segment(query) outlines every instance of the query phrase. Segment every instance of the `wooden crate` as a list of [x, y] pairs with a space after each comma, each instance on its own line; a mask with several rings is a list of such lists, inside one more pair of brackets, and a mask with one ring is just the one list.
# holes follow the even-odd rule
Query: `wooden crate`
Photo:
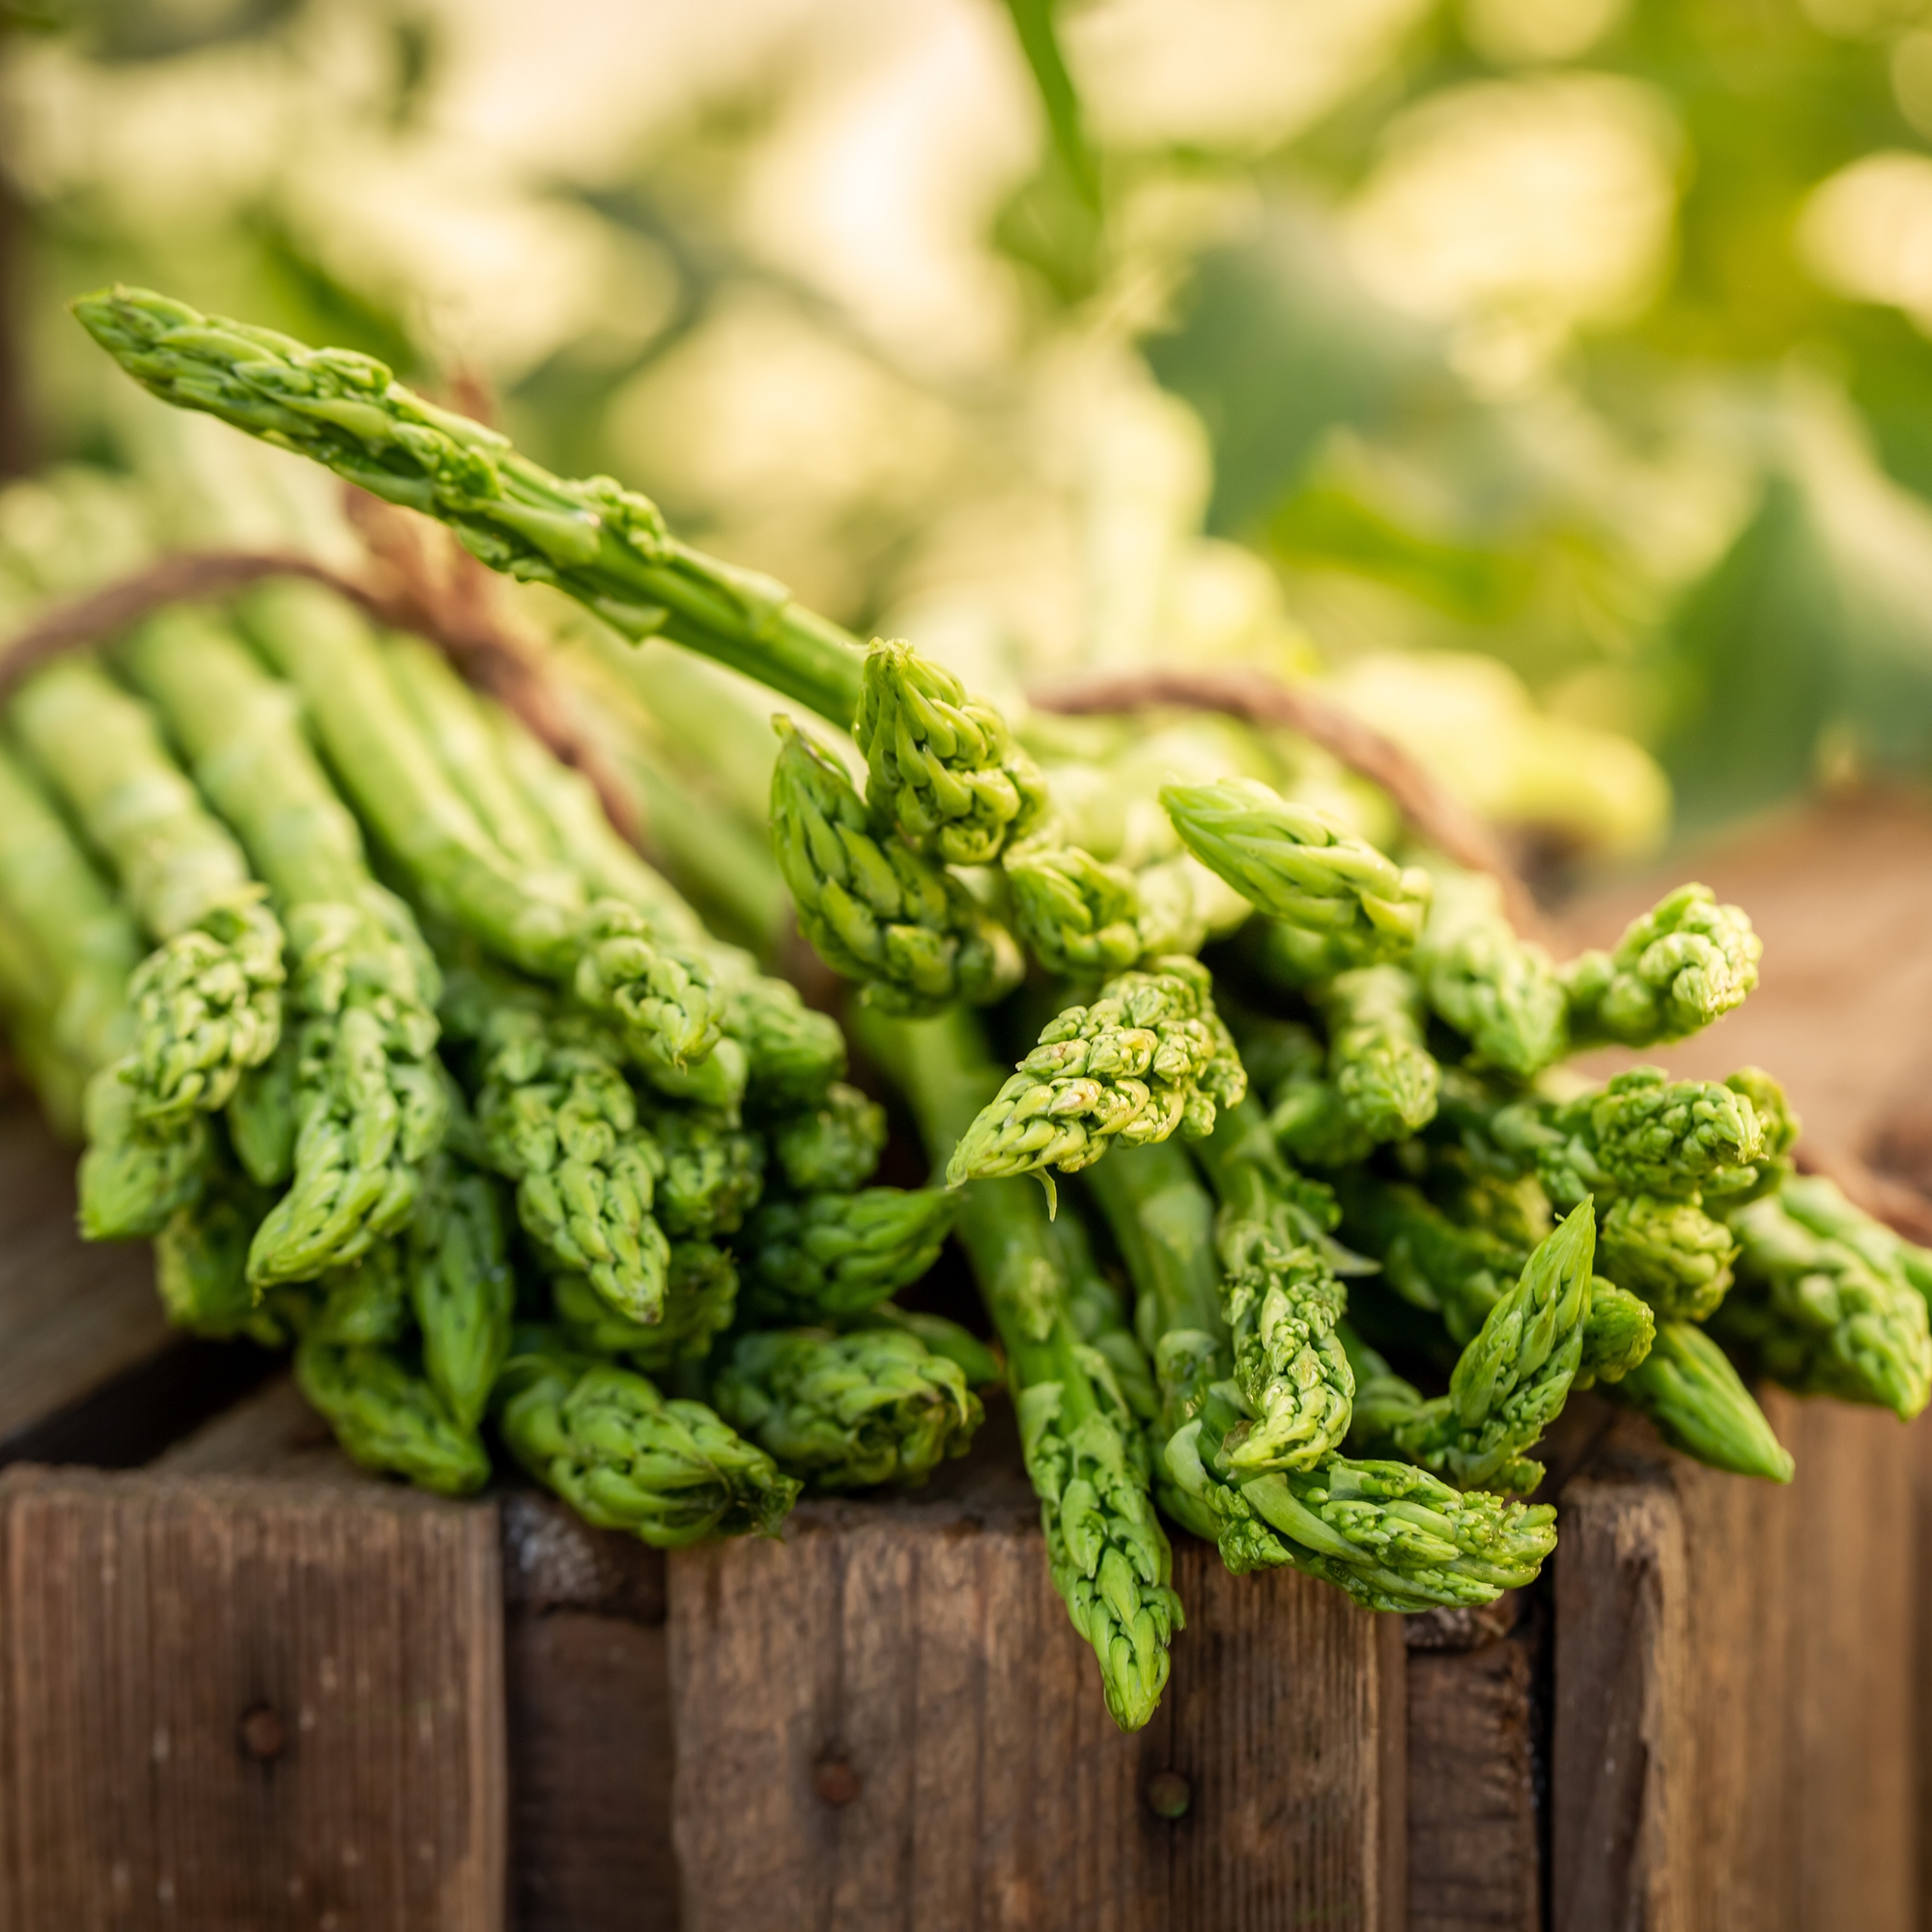
[[[1932, 1923], [1919, 1861], [1932, 1643], [1932, 1427], [1767, 1395], [1801, 1473], [1788, 1492], [1713, 1475], [1662, 1451], [1646, 1426], [1589, 1397], [1574, 1404], [1550, 1456], [1564, 1520], [1558, 1557], [1539, 1587], [1479, 1612], [1378, 1619], [1294, 1576], [1236, 1579], [1183, 1538], [1176, 1561], [1190, 1619], [1157, 1719], [1134, 1739], [1117, 1734], [1056, 1597], [1003, 1403], [974, 1455], [915, 1499], [804, 1506], [781, 1544], [741, 1542], [664, 1559], [515, 1485], [464, 1504], [418, 1497], [351, 1471], [281, 1373], [237, 1398], [266, 1357], [183, 1348], [159, 1327], [142, 1257], [74, 1243], [63, 1157], [17, 1106], [0, 1115], [0, 1927], [586, 1928], [1326, 1926], [1460, 1932], [1734, 1926], [1903, 1932]], [[1824, 1138], [1856, 1149], [1910, 1095], [1932, 1045], [1932, 826], [1912, 808], [1883, 805], [1825, 813], [1713, 857], [1709, 882], [1750, 906], [1771, 945], [1764, 989], [1746, 1009], [1671, 1058], [1689, 1071], [1757, 1060], [1782, 1071]], [[1600, 937], [1643, 895], [1587, 907], [1577, 929]]]

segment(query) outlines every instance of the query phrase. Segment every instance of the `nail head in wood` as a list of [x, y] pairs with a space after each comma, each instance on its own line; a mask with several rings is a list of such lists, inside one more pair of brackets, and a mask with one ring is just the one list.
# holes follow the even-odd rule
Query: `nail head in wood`
[[1149, 1779], [1145, 1793], [1147, 1802], [1155, 1814], [1172, 1822], [1184, 1817], [1190, 1808], [1192, 1798], [1191, 1784], [1185, 1776], [1172, 1769], [1156, 1773]]
[[813, 1788], [820, 1801], [833, 1807], [842, 1807], [851, 1804], [859, 1797], [863, 1788], [863, 1779], [849, 1762], [838, 1756], [829, 1756], [820, 1760], [814, 1768], [812, 1776]]
[[242, 1715], [240, 1724], [240, 1741], [244, 1754], [260, 1762], [269, 1762], [280, 1756], [286, 1747], [286, 1733], [282, 1719], [272, 1707], [265, 1704], [255, 1706]]

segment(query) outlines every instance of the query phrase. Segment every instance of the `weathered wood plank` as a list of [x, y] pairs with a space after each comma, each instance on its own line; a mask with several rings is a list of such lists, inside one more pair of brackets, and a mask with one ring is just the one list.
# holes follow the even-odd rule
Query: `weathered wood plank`
[[1482, 1611], [1435, 1612], [1407, 1619], [1408, 1932], [1541, 1932], [1542, 1855], [1537, 1788], [1538, 1674], [1547, 1669], [1546, 1612], [1513, 1592]]
[[15, 1467], [0, 1481], [0, 1923], [18, 1926], [375, 1929], [495, 1932], [503, 1924], [504, 1833], [501, 1581], [495, 1508], [452, 1505], [369, 1483], [348, 1503], [340, 1488], [209, 1476], [189, 1480]]
[[1643, 1424], [1623, 1424], [1591, 1473], [1569, 1486], [1556, 1569], [1556, 1699], [1552, 1858], [1556, 1926], [1737, 1927], [1746, 1932], [1806, 1932], [1817, 1926], [1902, 1929], [1918, 1922], [1913, 1715], [1916, 1674], [1909, 1439], [1889, 1415], [1765, 1391], [1765, 1408], [1799, 1463], [1789, 1490], [1720, 1475], [1665, 1453]]
[[[1033, 1513], [941, 1502], [865, 1508], [818, 1504], [798, 1512], [787, 1540], [680, 1552], [669, 1563], [670, 1660], [678, 1757], [673, 1811], [688, 1932], [768, 1925], [775, 1898], [799, 1928], [960, 1927], [1257, 1928], [1303, 1922], [1380, 1929], [1400, 1922], [1405, 1710], [1400, 1628], [1300, 1577], [1230, 1578], [1208, 1548], [1186, 1541], [1177, 1551], [1177, 1581], [1190, 1611], [1162, 1710], [1143, 1734], [1122, 1738], [1106, 1716], [1091, 1657], [1052, 1591]], [[1159, 1816], [1148, 1795], [1154, 1793], [1184, 1815]]]

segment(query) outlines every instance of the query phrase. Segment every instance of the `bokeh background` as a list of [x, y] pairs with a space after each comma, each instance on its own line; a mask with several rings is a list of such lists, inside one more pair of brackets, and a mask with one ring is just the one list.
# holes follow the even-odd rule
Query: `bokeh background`
[[[117, 277], [387, 360], [412, 382], [485, 384], [503, 425], [545, 463], [643, 487], [698, 541], [774, 574], [857, 630], [911, 635], [996, 696], [1094, 663], [1245, 661], [1312, 678], [1428, 758], [1555, 889], [1825, 788], [1924, 779], [1932, 757], [1932, 5], [1882, 0], [14, 0], [0, 9], [0, 468], [138, 464], [156, 414], [65, 317], [69, 296]], [[33, 486], [0, 498], [0, 524], [36, 515]]]

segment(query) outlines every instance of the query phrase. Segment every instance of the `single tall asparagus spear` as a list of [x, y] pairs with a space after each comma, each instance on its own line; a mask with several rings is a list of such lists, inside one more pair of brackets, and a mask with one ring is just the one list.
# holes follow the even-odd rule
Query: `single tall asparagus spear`
[[1908, 1421], [1932, 1400], [1932, 1346], [1925, 1300], [1898, 1263], [1896, 1238], [1868, 1238], [1859, 1217], [1830, 1180], [1814, 1178], [1790, 1180], [1776, 1193], [1740, 1208], [1729, 1219], [1740, 1245], [1737, 1288], [1717, 1316], [1724, 1336], [1752, 1348], [1770, 1378], [1802, 1392], [1888, 1407]]
[[298, 725], [294, 694], [265, 672], [229, 629], [208, 615], [180, 609], [152, 617], [129, 640], [124, 654], [128, 673], [156, 706], [185, 753], [202, 788], [245, 845], [286, 923], [294, 962], [289, 998], [299, 1026], [289, 1098], [295, 1132], [290, 1191], [264, 1221], [251, 1253], [250, 1277], [258, 1284], [302, 1280], [365, 1254], [374, 1241], [401, 1230], [414, 1210], [422, 1167], [440, 1144], [448, 1114], [436, 1065], [438, 978], [433, 960], [408, 911], [375, 882], [354, 818], [342, 805]]
[[497, 1383], [498, 1425], [507, 1446], [532, 1477], [559, 1494], [593, 1527], [626, 1530], [656, 1548], [679, 1548], [717, 1535], [775, 1534], [801, 1490], [764, 1452], [742, 1438], [701, 1403], [665, 1399], [644, 1376], [579, 1354], [542, 1328], [517, 1331], [513, 1354]]
[[386, 366], [350, 351], [311, 349], [274, 332], [211, 317], [146, 290], [117, 288], [81, 298], [72, 306], [83, 327], [138, 381], [165, 402], [216, 414], [240, 429], [317, 461], [373, 494], [445, 521], [481, 561], [519, 579], [553, 583], [634, 640], [659, 635], [719, 660], [847, 727], [858, 706], [864, 658], [856, 639], [794, 604], [782, 584], [695, 552], [671, 536], [654, 503], [606, 478], [561, 480], [514, 451], [503, 436], [429, 404], [395, 383]]
[[1572, 1043], [1580, 1047], [1610, 1041], [1639, 1048], [1686, 1037], [1738, 1006], [1756, 984], [1763, 946], [1741, 908], [1718, 904], [1714, 894], [1701, 885], [1686, 884], [1629, 925], [1613, 952], [1588, 951], [1560, 969]]
[[1242, 1101], [1194, 1150], [1221, 1205], [1214, 1233], [1224, 1271], [1223, 1303], [1233, 1339], [1235, 1378], [1255, 1418], [1230, 1429], [1222, 1451], [1236, 1477], [1275, 1469], [1307, 1470], [1340, 1448], [1349, 1433], [1354, 1380], [1335, 1326], [1346, 1310], [1346, 1293], [1318, 1243], [1323, 1231], [1309, 1218], [1257, 1103]]
[[720, 1416], [772, 1455], [781, 1468], [818, 1490], [830, 1492], [923, 1484], [942, 1461], [965, 1454], [984, 1414], [958, 1365], [931, 1351], [910, 1331], [883, 1327], [839, 1335], [810, 1328], [746, 1334], [736, 1341], [712, 1387]]
[[1345, 950], [1350, 965], [1402, 957], [1415, 946], [1430, 903], [1429, 875], [1404, 868], [1315, 809], [1288, 801], [1254, 781], [1230, 777], [1208, 784], [1170, 784], [1159, 795], [1179, 835], [1198, 859], [1268, 916], [1329, 937]]
[[40, 671], [13, 702], [12, 720], [30, 757], [70, 806], [91, 842], [108, 859], [133, 910], [158, 947], [135, 971], [128, 988], [136, 1022], [129, 1078], [137, 1114], [160, 1120], [220, 1108], [230, 1098], [243, 1070], [262, 1064], [275, 1048], [281, 1022], [282, 933], [234, 838], [206, 809], [164, 747], [151, 712], [89, 663], [68, 659]]
[[708, 1056], [721, 1035], [710, 969], [691, 953], [654, 945], [639, 915], [613, 900], [597, 900], [587, 908], [516, 869], [441, 771], [395, 689], [368, 628], [346, 604], [312, 585], [289, 582], [265, 586], [251, 595], [244, 611], [249, 632], [271, 662], [300, 692], [326, 757], [358, 811], [408, 877], [412, 895], [504, 960], [560, 985], [623, 1027], [626, 1043], [647, 1074], [680, 1069]]
[[774, 721], [781, 745], [773, 779], [770, 823], [773, 847], [807, 938], [832, 970], [866, 984], [870, 998], [888, 1010], [917, 1015], [934, 1012], [958, 1001], [983, 1006], [1001, 997], [1018, 982], [1023, 964], [1009, 933], [983, 910], [959, 879], [891, 833], [881, 837], [844, 769], [781, 717]]
[[1456, 1364], [1448, 1395], [1429, 1403], [1394, 1431], [1395, 1443], [1406, 1455], [1463, 1488], [1492, 1485], [1526, 1493], [1542, 1479], [1542, 1466], [1526, 1454], [1562, 1408], [1582, 1360], [1585, 1326], [1590, 1313], [1595, 1234], [1594, 1214], [1587, 1199], [1533, 1252], [1518, 1282], [1502, 1295]]
[[1246, 1090], [1245, 1076], [1231, 1037], [1212, 1006], [1210, 975], [1197, 960], [1178, 956], [1155, 961], [1151, 971], [1125, 974], [1104, 985], [1094, 1005], [1064, 1009], [1041, 1033], [1038, 1043], [965, 1130], [946, 1166], [949, 1184], [1056, 1169], [1071, 1173], [1091, 1165], [1117, 1144], [1124, 1148], [1167, 1139], [1179, 1126], [1197, 1138], [1212, 1131], [1218, 1107], [1238, 1103]]
[[[1171, 1634], [1182, 1622], [1180, 1604], [1171, 1588], [1171, 1553], [1151, 1503], [1145, 1440], [1102, 1355], [1077, 1341], [1067, 1301], [1065, 1259], [1037, 1191], [1004, 1182], [976, 1183], [962, 1202], [959, 1234], [1007, 1354], [1029, 1474], [1040, 1500], [1051, 1573], [1075, 1627], [1096, 1651], [1110, 1712], [1123, 1730], [1139, 1729], [1150, 1719], [1167, 1679]], [[957, 1141], [998, 1075], [965, 1016], [955, 1013], [925, 1026], [873, 1020], [881, 1060], [900, 1074], [934, 1158]]]

